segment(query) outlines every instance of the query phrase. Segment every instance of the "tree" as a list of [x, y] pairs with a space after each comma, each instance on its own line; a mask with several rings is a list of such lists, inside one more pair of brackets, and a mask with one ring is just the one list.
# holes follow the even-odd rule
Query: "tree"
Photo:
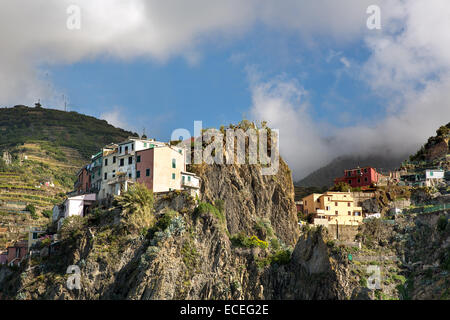
[[37, 219], [38, 217], [36, 213], [36, 209], [34, 205], [32, 204], [28, 204], [25, 209], [25, 211], [31, 212], [30, 213], [30, 214], [33, 219]]
[[156, 220], [156, 219], [153, 213], [153, 207], [154, 201], [153, 192], [144, 185], [138, 183], [133, 185], [124, 193], [116, 198], [117, 203], [122, 209], [121, 216], [124, 220], [127, 226], [131, 231], [147, 229], [153, 226]]
[[339, 182], [339, 183], [333, 186], [330, 190], [331, 191], [342, 192], [346, 192], [350, 190], [351, 190], [351, 186], [344, 182]]

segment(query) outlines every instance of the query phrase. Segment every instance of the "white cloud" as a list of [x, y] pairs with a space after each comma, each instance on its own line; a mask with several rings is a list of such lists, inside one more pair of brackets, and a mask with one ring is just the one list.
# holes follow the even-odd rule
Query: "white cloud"
[[295, 80], [281, 76], [266, 82], [261, 80], [257, 71], [253, 68], [247, 68], [251, 84], [252, 98], [251, 116], [255, 119], [268, 121], [270, 127], [276, 129], [280, 129], [280, 149], [283, 157], [288, 160], [289, 164], [297, 176], [302, 176], [317, 168], [316, 166], [325, 165], [330, 155], [330, 151], [327, 147], [322, 135], [320, 125], [314, 122], [309, 115], [309, 106], [306, 100], [307, 93], [301, 85]]
[[[313, 38], [316, 34], [329, 35], [335, 39], [350, 39], [364, 31], [366, 14], [365, 10], [370, 0], [349, 0], [337, 2], [332, 0], [301, 1], [293, 0], [274, 1], [264, 0], [227, 0], [174, 0], [170, 1], [118, 0], [16, 0], [2, 2], [2, 9], [0, 13], [0, 38], [2, 42], [0, 65], [0, 103], [6, 104], [23, 103], [32, 103], [38, 98], [48, 101], [60, 95], [36, 73], [46, 65], [65, 64], [106, 56], [117, 59], [132, 59], [138, 57], [146, 57], [160, 61], [164, 61], [174, 56], [184, 56], [190, 65], [197, 63], [201, 57], [199, 46], [207, 41], [222, 45], [233, 39], [240, 37], [259, 21], [273, 28], [286, 28], [295, 30], [305, 38]], [[68, 18], [67, 9], [71, 5], [79, 5], [81, 9], [81, 30], [67, 30], [66, 23]]]
[[133, 131], [135, 129], [128, 125], [127, 123], [121, 107], [116, 106], [107, 111], [103, 112], [100, 116], [100, 119], [106, 120], [108, 123], [116, 127], [124, 129]]
[[341, 57], [339, 61], [347, 68], [349, 68], [351, 64], [349, 60], [345, 57]]
[[[364, 35], [364, 40], [372, 52], [369, 60], [363, 63], [361, 70], [361, 78], [368, 82], [375, 92], [387, 101], [386, 110], [387, 116], [371, 122], [368, 119], [362, 123], [343, 128], [338, 128], [328, 125], [326, 133], [315, 126], [320, 125], [323, 129], [324, 123], [311, 126], [308, 111], [300, 108], [291, 101], [289, 91], [277, 96], [277, 103], [271, 103], [272, 92], [270, 87], [262, 83], [256, 85], [252, 83], [252, 88], [264, 88], [266, 102], [262, 99], [254, 99], [253, 108], [255, 118], [269, 120], [272, 126], [280, 129], [281, 139], [286, 139], [285, 143], [280, 139], [281, 154], [285, 156], [290, 166], [294, 168], [296, 178], [300, 178], [310, 171], [311, 166], [318, 167], [337, 156], [345, 154], [389, 154], [400, 156], [415, 152], [420, 145], [424, 143], [427, 137], [433, 135], [438, 127], [450, 121], [450, 32], [450, 21], [449, 16], [450, 2], [442, 0], [424, 2], [419, 0], [396, 2], [386, 2], [382, 7], [383, 29], [379, 32], [368, 33]], [[331, 50], [327, 62], [342, 54]], [[286, 83], [302, 88], [287, 78]], [[260, 92], [253, 90], [253, 96], [262, 96]], [[283, 130], [288, 137], [283, 137]]]

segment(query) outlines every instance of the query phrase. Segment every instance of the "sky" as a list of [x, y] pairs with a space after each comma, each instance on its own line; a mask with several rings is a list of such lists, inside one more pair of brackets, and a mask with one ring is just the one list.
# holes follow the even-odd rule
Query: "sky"
[[[236, 123], [242, 119], [268, 121], [270, 127], [280, 129], [280, 152], [293, 171], [294, 179], [299, 179], [340, 155], [403, 154], [414, 153], [438, 127], [450, 122], [450, 2], [446, 0], [366, 0], [277, 0], [220, 1], [210, 0], [129, 0], [70, 0], [3, 0], [0, 15], [0, 106], [33, 105], [39, 98], [44, 107], [63, 109], [65, 100], [69, 110], [102, 118], [114, 125], [166, 141], [176, 128], [185, 128], [193, 132], [193, 121], [200, 120], [205, 128]], [[367, 21], [374, 17], [373, 4], [379, 8], [380, 28], [368, 28]]]

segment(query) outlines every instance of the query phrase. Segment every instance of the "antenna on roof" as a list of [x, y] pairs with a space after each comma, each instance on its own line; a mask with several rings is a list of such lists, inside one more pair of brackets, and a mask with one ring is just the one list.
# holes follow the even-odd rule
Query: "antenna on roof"
[[143, 129], [143, 133], [141, 137], [143, 139], [147, 139], [147, 137], [145, 133], [145, 126]]
[[64, 102], [64, 111], [67, 112], [67, 104], [65, 95], [64, 94], [62, 95]]

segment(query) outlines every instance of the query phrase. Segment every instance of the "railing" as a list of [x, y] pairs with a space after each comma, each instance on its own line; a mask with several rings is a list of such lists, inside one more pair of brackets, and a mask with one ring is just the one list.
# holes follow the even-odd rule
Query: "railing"
[[403, 209], [402, 213], [406, 214], [421, 213], [431, 213], [445, 210], [450, 209], [450, 204], [448, 204], [444, 203], [444, 204], [437, 205], [425, 206], [408, 209]]

